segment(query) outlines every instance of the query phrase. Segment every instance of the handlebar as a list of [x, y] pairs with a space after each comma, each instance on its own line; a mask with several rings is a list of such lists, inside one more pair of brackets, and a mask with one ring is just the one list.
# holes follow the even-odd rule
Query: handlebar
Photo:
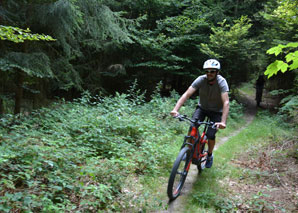
[[200, 125], [204, 124], [208, 126], [211, 126], [211, 128], [216, 129], [216, 125], [215, 122], [209, 121], [196, 121], [187, 117], [186, 115], [180, 115], [173, 117], [179, 119], [179, 121], [185, 121], [185, 120], [189, 121], [189, 122], [199, 126]]

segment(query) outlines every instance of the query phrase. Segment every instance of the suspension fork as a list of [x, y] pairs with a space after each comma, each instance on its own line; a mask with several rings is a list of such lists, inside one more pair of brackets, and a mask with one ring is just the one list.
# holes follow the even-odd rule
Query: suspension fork
[[196, 153], [195, 146], [197, 146], [199, 142], [198, 139], [198, 131], [197, 127], [193, 126], [192, 126], [189, 132], [188, 136], [185, 136], [184, 142], [182, 146], [182, 148], [187, 145], [188, 145], [191, 150], [190, 154], [191, 156], [191, 157], [187, 165], [186, 171], [188, 172], [193, 158], [196, 158]]
[[200, 139], [199, 145], [197, 146], [198, 148], [199, 157], [201, 158], [206, 156], [207, 155], [207, 151], [206, 153], [202, 153], [203, 150], [200, 150], [202, 146], [200, 145], [203, 144], [208, 144], [208, 141], [206, 136], [206, 132], [204, 130], [203, 132]]
[[[201, 148], [201, 144], [208, 144], [208, 140], [206, 136], [206, 134], [208, 126], [206, 124], [205, 126], [201, 136], [199, 143], [198, 148], [199, 157], [201, 158], [206, 156], [208, 154], [206, 153], [202, 153], [202, 150], [200, 150]], [[209, 123], [210, 119], [208, 116], [207, 123], [208, 121]]]

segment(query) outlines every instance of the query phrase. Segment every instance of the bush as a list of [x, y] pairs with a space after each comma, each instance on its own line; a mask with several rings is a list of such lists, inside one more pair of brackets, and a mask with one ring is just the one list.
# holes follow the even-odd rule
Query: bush
[[[158, 91], [153, 95], [151, 101], [146, 103], [143, 95], [135, 86], [130, 89], [130, 94], [117, 94], [113, 97], [91, 97], [87, 92], [82, 98], [72, 102], [61, 101], [54, 104], [49, 108], [44, 108], [32, 113], [30, 117], [25, 117], [17, 119], [8, 116], [1, 119], [0, 140], [0, 199], [0, 211], [4, 212], [17, 211], [49, 212], [63, 211], [86, 211], [111, 210], [120, 211], [128, 205], [122, 203], [128, 200], [122, 193], [127, 175], [138, 177], [143, 175], [152, 176], [160, 175], [171, 168], [174, 153], [171, 152], [173, 143], [180, 134], [185, 132], [187, 127], [171, 118], [169, 114], [179, 97], [177, 93], [172, 92], [172, 97], [166, 98], [160, 96]], [[190, 115], [193, 111], [196, 104], [196, 100], [191, 100], [181, 109], [181, 113]]]
[[290, 95], [286, 97], [279, 103], [282, 105], [280, 109], [279, 110], [279, 114], [282, 115], [286, 116], [287, 119], [290, 119], [296, 126], [298, 123], [298, 95]]

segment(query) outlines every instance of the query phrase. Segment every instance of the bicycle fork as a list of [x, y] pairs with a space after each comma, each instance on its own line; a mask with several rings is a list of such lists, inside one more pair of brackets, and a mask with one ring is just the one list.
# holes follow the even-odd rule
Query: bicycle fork
[[187, 162], [186, 172], [188, 172], [191, 164], [193, 161], [194, 158], [197, 161], [201, 156], [199, 155], [198, 157], [198, 153], [200, 153], [200, 147], [198, 143], [202, 142], [201, 141], [197, 141], [198, 137], [198, 132], [196, 127], [191, 127], [191, 129], [188, 136], [185, 136], [184, 142], [182, 147], [185, 147], [183, 146], [188, 145], [191, 150], [191, 151], [190, 155], [192, 156], [189, 160], [188, 164]]
[[[205, 132], [203, 132], [201, 137], [199, 145], [200, 144], [205, 144], [203, 145], [208, 144], [207, 135], [206, 137]], [[201, 158], [205, 157], [208, 153], [207, 152], [203, 153], [202, 152], [200, 149], [202, 147], [198, 146], [198, 150], [197, 148], [199, 154], [199, 158]]]
[[208, 143], [207, 138], [204, 131], [202, 134], [202, 136], [201, 136], [199, 141], [197, 143], [196, 141], [197, 137], [197, 133], [193, 134], [192, 135], [193, 131], [190, 136], [185, 136], [185, 138], [184, 143], [182, 147], [183, 147], [186, 145], [188, 145], [191, 150], [191, 153], [190, 153], [192, 157], [190, 158], [188, 164], [187, 162], [186, 172], [188, 172], [190, 168], [191, 163], [195, 160], [195, 164], [200, 163], [201, 159], [207, 156], [207, 152], [203, 153], [202, 152], [201, 150], [202, 146], [200, 145], [205, 144], [207, 144]]

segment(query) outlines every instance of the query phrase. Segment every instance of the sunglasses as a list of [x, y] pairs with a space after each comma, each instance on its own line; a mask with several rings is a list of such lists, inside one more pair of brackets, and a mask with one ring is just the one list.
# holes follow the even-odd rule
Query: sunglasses
[[209, 73], [213, 74], [217, 72], [217, 70], [205, 70], [206, 73]]

